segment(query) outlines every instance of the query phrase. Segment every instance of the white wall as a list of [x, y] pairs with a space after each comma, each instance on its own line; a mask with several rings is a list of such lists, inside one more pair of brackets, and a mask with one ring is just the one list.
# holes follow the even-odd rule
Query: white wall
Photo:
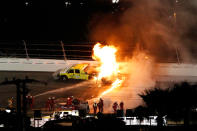
[[[31, 71], [50, 72], [54, 72], [60, 69], [64, 68], [73, 64], [82, 63], [90, 63], [90, 65], [94, 65], [98, 62], [94, 61], [72, 60], [65, 60], [67, 61], [62, 60], [42, 59], [28, 59], [30, 60], [23, 58], [0, 58], [0, 71]], [[168, 63], [158, 63], [157, 66], [157, 70], [155, 73], [159, 78], [162, 81], [171, 81], [175, 79], [175, 81], [177, 81], [181, 80], [181, 81], [189, 79], [189, 80], [193, 81], [197, 81], [197, 64], [186, 64]]]
[[0, 71], [35, 71], [50, 72], [54, 72], [58, 70], [59, 69], [65, 68], [65, 67], [73, 64], [82, 63], [87, 63], [94, 64], [94, 61], [88, 61], [70, 60], [65, 61], [63, 60], [42, 59], [28, 59], [30, 60], [23, 58], [0, 58]]

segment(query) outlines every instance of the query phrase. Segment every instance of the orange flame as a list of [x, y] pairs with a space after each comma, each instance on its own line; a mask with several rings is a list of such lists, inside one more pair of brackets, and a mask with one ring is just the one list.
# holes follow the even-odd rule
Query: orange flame
[[[102, 93], [99, 97], [101, 97], [106, 94], [110, 92], [116, 88], [121, 86], [123, 80], [118, 79], [118, 73], [120, 72], [119, 69], [119, 65], [116, 60], [116, 55], [117, 49], [113, 46], [103, 46], [99, 43], [98, 43], [94, 46], [93, 51], [94, 51], [93, 55], [93, 59], [97, 60], [100, 64], [99, 68], [98, 66], [98, 71], [99, 73], [97, 79], [98, 80], [102, 80], [102, 78], [113, 81], [113, 82], [110, 88]], [[115, 77], [116, 79], [114, 79]]]
[[123, 81], [124, 80], [116, 79], [114, 83], [113, 82], [111, 87], [112, 88], [110, 88], [102, 93], [99, 97], [100, 98], [106, 94], [110, 92], [116, 88], [121, 86], [121, 85]]
[[98, 43], [94, 46], [93, 51], [94, 51], [93, 58], [94, 59], [100, 62], [101, 66], [97, 69], [99, 70], [99, 74], [97, 79], [100, 80], [103, 78], [111, 78], [109, 77], [113, 76], [117, 75], [118, 71], [118, 65], [116, 61], [116, 56], [115, 54], [117, 50], [114, 46], [104, 46], [102, 47], [100, 43]]

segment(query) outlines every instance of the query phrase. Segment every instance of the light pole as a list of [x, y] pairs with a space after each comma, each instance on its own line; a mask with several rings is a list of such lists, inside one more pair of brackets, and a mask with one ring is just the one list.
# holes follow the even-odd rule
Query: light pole
[[[25, 131], [26, 127], [26, 122], [25, 122], [27, 110], [26, 112], [26, 96], [28, 92], [26, 85], [28, 83], [42, 83], [46, 85], [48, 83], [40, 81], [33, 79], [29, 79], [26, 75], [26, 78], [24, 79], [15, 79], [14, 77], [12, 81], [5, 80], [4, 82], [0, 83], [0, 85], [16, 85], [16, 90], [17, 88], [16, 92], [17, 102], [17, 130], [20, 131]], [[22, 92], [23, 100], [23, 116], [20, 114], [22, 114], [21, 111], [21, 92]], [[22, 91], [21, 90], [22, 87]]]

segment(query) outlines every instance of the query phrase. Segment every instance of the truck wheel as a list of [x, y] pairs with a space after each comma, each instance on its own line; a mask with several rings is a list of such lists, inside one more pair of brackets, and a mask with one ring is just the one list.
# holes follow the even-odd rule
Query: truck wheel
[[68, 80], [68, 77], [66, 76], [62, 76], [62, 80]]

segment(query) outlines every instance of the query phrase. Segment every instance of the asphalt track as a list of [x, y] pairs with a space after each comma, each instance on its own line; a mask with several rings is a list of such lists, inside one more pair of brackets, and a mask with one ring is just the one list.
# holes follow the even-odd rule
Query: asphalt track
[[[2, 72], [1, 70], [0, 75], [0, 82], [4, 81], [7, 76], [8, 80], [12, 80], [14, 76], [17, 79], [24, 79], [26, 75], [27, 77], [28, 75], [29, 79], [33, 79], [45, 82], [48, 84], [46, 85], [39, 83], [33, 83], [27, 84], [27, 88], [29, 89], [29, 93], [33, 96], [34, 96], [34, 108], [44, 108], [46, 102], [49, 97], [54, 97], [56, 98], [56, 102], [59, 103], [64, 102], [67, 97], [69, 96], [73, 96], [81, 100], [88, 100], [92, 98], [96, 97], [107, 87], [103, 88], [98, 88], [97, 84], [92, 80], [86, 81], [82, 81], [72, 80], [66, 81], [54, 80], [52, 76], [52, 72], [10, 72], [6, 71]], [[1, 85], [0, 88], [0, 107], [4, 107], [3, 108], [7, 107], [8, 103], [8, 98], [12, 97], [16, 100], [16, 87], [15, 85]], [[16, 106], [16, 102], [17, 101], [14, 101], [14, 106]]]
[[[72, 80], [66, 81], [54, 80], [52, 76], [52, 72], [15, 72], [1, 71], [0, 74], [0, 82], [4, 81], [6, 77], [10, 80], [12, 81], [13, 77], [20, 79], [24, 79], [26, 75], [27, 76], [31, 79], [39, 80], [40, 81], [45, 82], [48, 84], [47, 85], [36, 83], [27, 84], [27, 88], [29, 89], [29, 94], [30, 94], [35, 97], [34, 98], [34, 109], [42, 109], [46, 107], [46, 102], [49, 97], [55, 97], [56, 107], [57, 107], [61, 106], [57, 103], [65, 103], [67, 97], [72, 96], [81, 100], [84, 101], [88, 100], [90, 106], [90, 110], [92, 107], [92, 103], [96, 100], [98, 103], [98, 99], [94, 99], [97, 98], [104, 91], [109, 88], [111, 87], [107, 85], [102, 85], [104, 86], [100, 87], [98, 85], [95, 81], [91, 80], [85, 81], [80, 81]], [[115, 101], [119, 103], [120, 101], [124, 101], [125, 105], [125, 108], [133, 108], [140, 104], [142, 101], [139, 96], [138, 94], [144, 91], [146, 89], [142, 86], [138, 87], [136, 85], [132, 86], [127, 86], [129, 85], [125, 82], [122, 86], [117, 89], [114, 90], [101, 98], [105, 99], [104, 100], [104, 112], [112, 112], [112, 105]], [[0, 108], [6, 108], [8, 105], [8, 98], [14, 97], [14, 106], [16, 106], [16, 86], [14, 85], [0, 85]]]

